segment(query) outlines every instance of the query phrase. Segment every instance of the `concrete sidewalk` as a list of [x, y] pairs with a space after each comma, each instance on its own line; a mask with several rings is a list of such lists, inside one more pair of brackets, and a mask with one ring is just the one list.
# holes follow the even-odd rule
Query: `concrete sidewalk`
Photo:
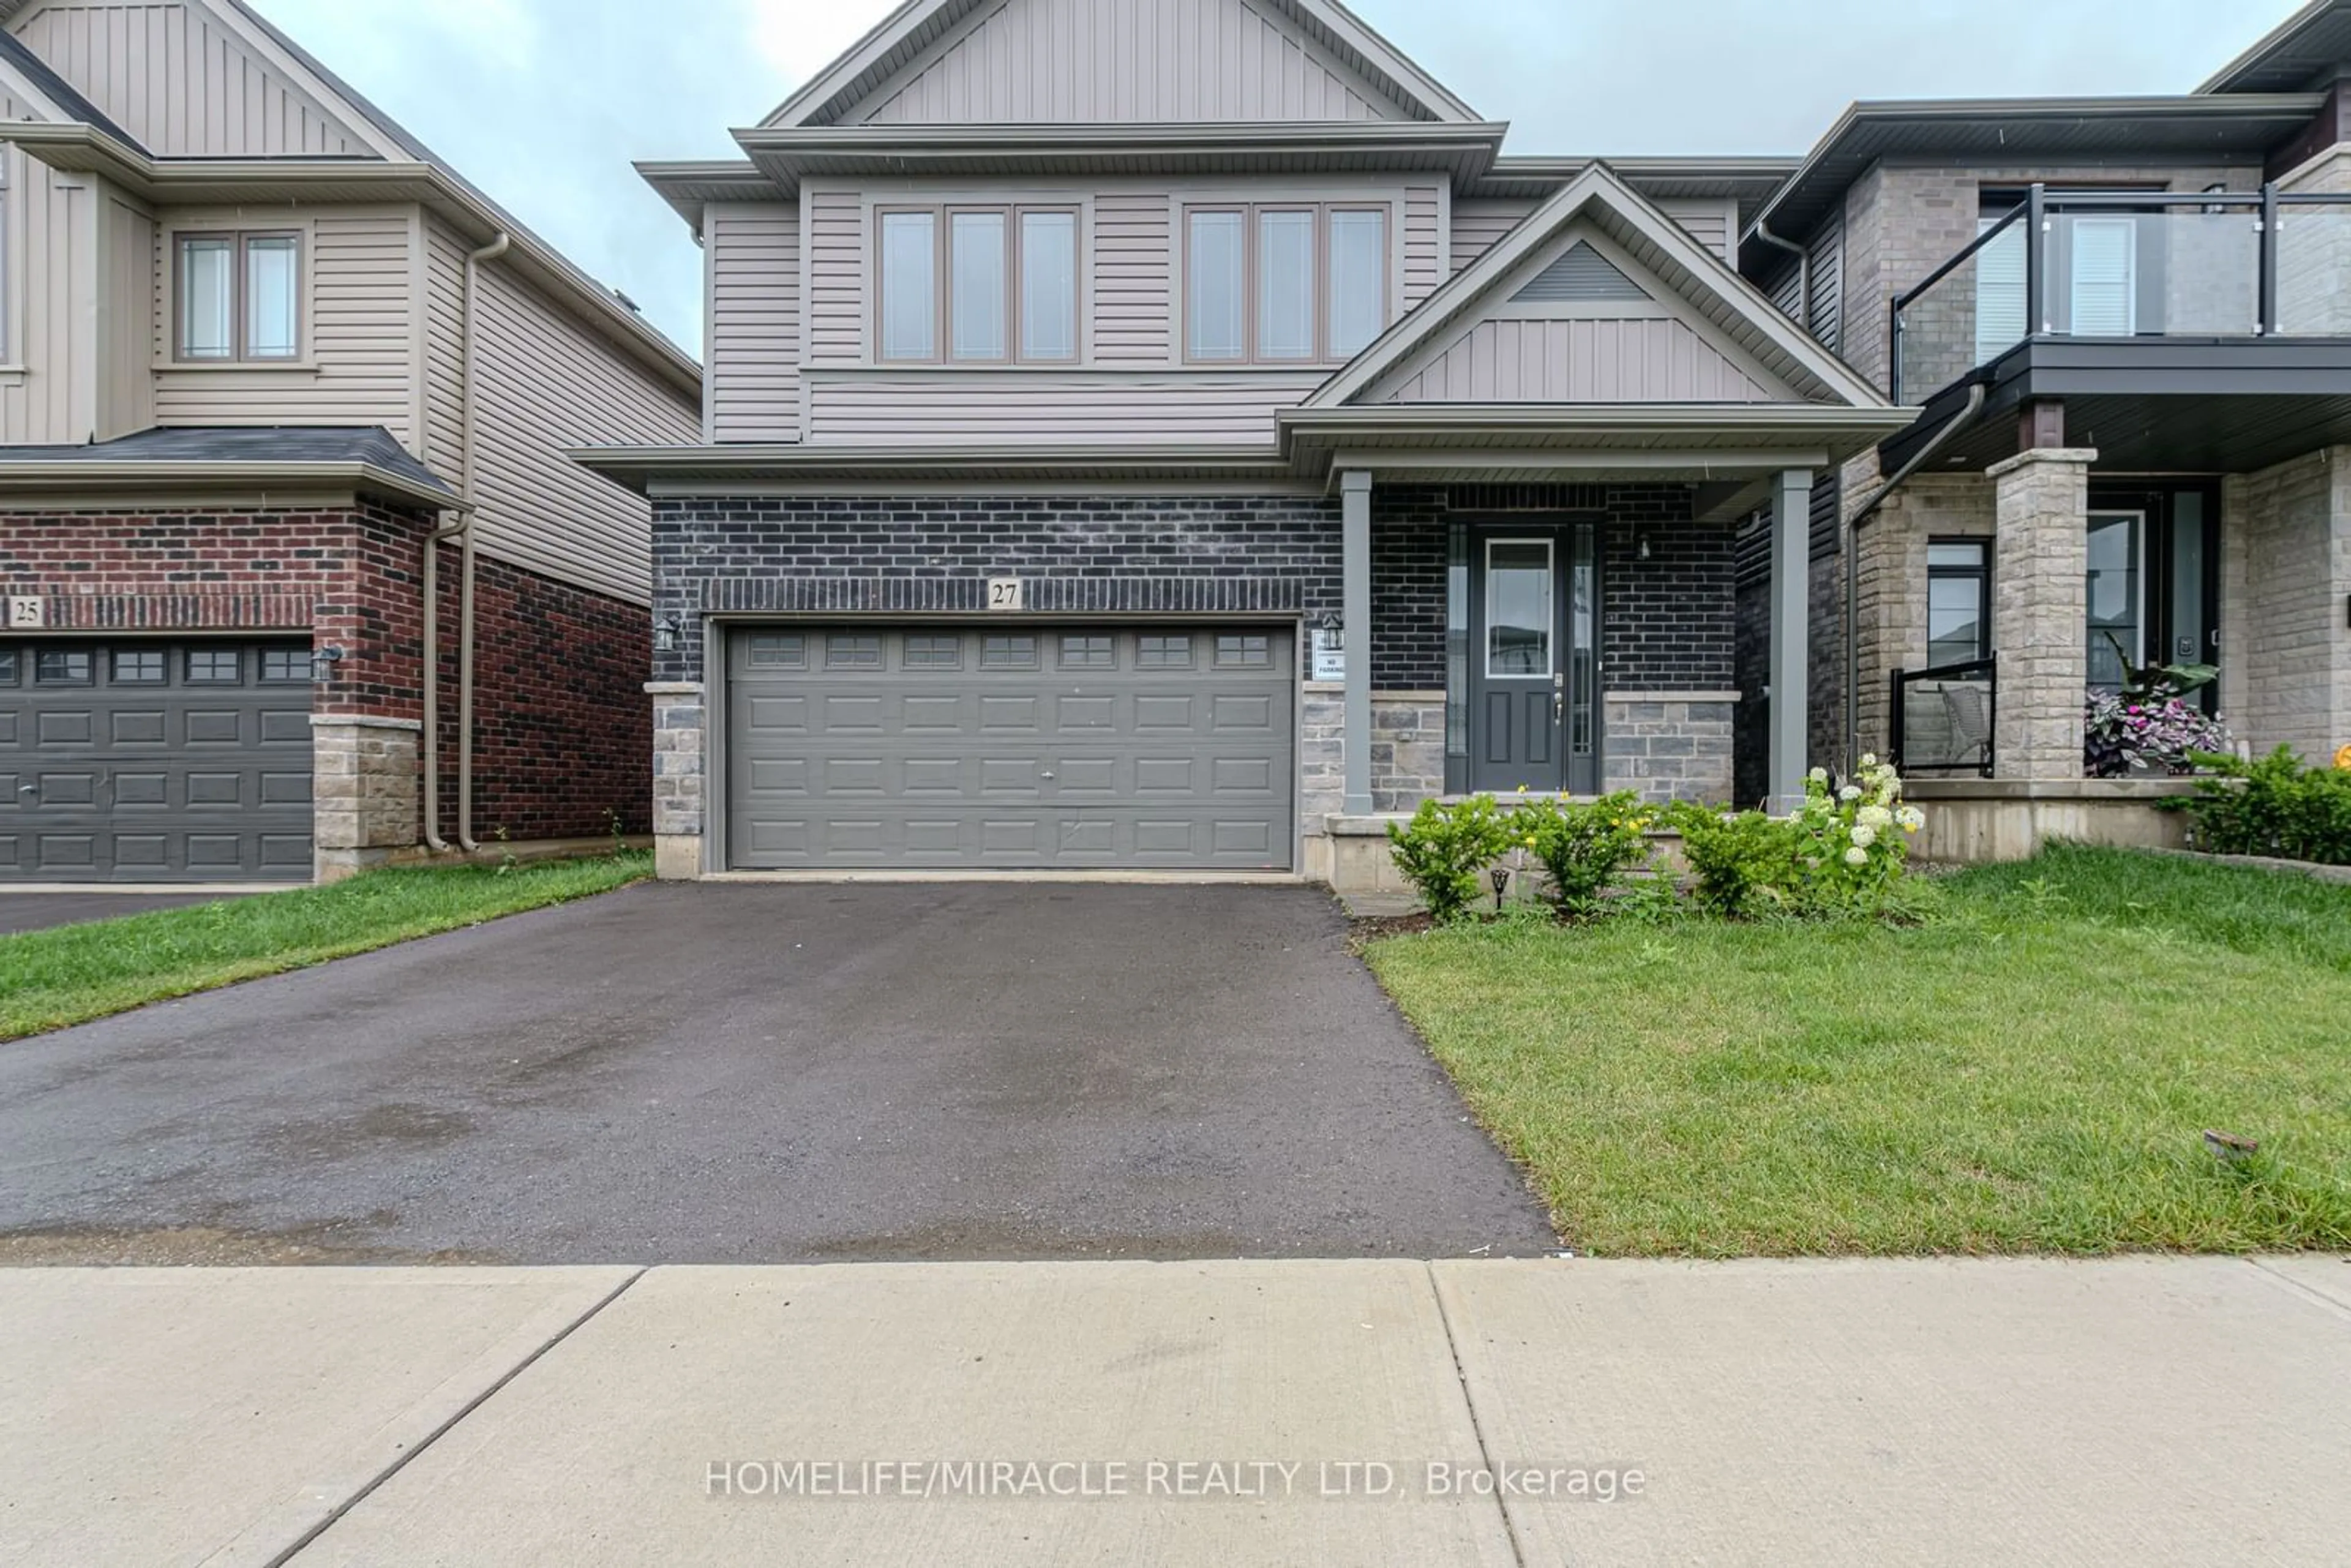
[[1184, 1563], [1338, 1564], [2323, 1561], [2351, 1536], [2351, 1263], [2313, 1258], [2106, 1261], [1003, 1263], [659, 1270], [16, 1270], [0, 1278], [0, 1560], [14, 1563]]

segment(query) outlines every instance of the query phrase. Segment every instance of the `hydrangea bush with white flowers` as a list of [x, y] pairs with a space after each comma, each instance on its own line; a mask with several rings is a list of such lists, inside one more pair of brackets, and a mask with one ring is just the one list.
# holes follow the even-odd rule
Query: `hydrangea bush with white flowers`
[[1903, 873], [1910, 838], [1924, 827], [1924, 814], [1902, 801], [1902, 783], [1896, 768], [1872, 755], [1864, 757], [1859, 770], [1851, 780], [1836, 786], [1825, 769], [1814, 768], [1806, 780], [1806, 802], [1792, 821], [1802, 843], [1797, 860], [1811, 886], [1812, 903], [1826, 906], [1878, 907], [1889, 884]]

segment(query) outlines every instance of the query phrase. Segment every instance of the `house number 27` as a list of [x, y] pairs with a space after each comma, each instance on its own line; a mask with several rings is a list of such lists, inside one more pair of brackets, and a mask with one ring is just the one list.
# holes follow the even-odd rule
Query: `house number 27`
[[1023, 580], [1017, 578], [991, 578], [987, 582], [987, 607], [991, 612], [1020, 612], [1024, 607]]

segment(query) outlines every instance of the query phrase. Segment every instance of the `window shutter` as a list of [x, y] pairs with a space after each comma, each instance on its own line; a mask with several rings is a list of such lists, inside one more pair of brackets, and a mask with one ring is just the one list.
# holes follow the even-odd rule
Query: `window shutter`
[[2137, 220], [2129, 217], [2076, 219], [2073, 223], [2072, 310], [2070, 329], [2074, 335], [2115, 337], [2132, 336], [2136, 330], [2136, 253]]
[[[1977, 253], [1976, 361], [1983, 364], [2020, 344], [2030, 335], [2027, 318], [2027, 239], [2020, 222]], [[1980, 233], [1988, 230], [2001, 220], [1995, 216], [1980, 221]]]

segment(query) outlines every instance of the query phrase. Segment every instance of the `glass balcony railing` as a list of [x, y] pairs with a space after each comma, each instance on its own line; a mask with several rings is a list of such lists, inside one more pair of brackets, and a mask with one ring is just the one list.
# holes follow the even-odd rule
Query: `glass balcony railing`
[[1977, 239], [1893, 304], [1891, 392], [1896, 401], [1928, 396], [2032, 339], [2105, 340], [2351, 335], [2351, 197], [2281, 193], [2272, 185], [2257, 192], [2051, 193], [2036, 186], [2009, 213], [1986, 219]]

